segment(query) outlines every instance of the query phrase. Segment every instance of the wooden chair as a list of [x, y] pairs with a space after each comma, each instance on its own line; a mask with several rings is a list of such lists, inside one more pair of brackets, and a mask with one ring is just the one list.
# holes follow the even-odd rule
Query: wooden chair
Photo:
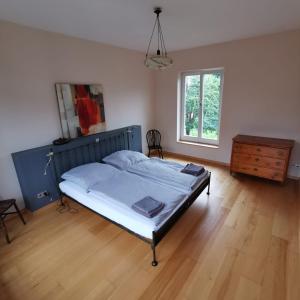
[[[9, 199], [7, 200], [0, 200], [0, 224], [4, 231], [7, 243], [10, 243], [10, 241], [7, 228], [4, 221], [5, 217], [10, 214], [14, 214], [17, 213], [25, 226], [26, 223], [20, 211], [17, 206], [16, 201], [15, 199]], [[15, 211], [11, 212], [7, 212], [13, 205], [15, 209]]]
[[146, 136], [148, 147], [149, 152], [148, 153], [148, 157], [150, 157], [151, 151], [154, 150], [158, 151], [159, 157], [163, 159], [163, 153], [162, 148], [160, 144], [161, 140], [161, 135], [159, 131], [155, 129], [152, 129], [147, 132]]

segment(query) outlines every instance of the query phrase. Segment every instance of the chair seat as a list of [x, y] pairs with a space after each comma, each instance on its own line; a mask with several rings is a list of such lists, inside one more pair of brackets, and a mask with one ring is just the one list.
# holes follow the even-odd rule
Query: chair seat
[[16, 201], [15, 199], [8, 199], [6, 200], [0, 200], [0, 214], [4, 212], [10, 208]]
[[153, 149], [162, 149], [162, 146], [158, 145], [152, 145], [147, 147], [152, 150]]

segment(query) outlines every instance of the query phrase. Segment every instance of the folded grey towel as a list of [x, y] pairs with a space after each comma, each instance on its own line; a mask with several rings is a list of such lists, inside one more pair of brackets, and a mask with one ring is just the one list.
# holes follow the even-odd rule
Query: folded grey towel
[[192, 163], [187, 164], [184, 168], [184, 169], [181, 170], [182, 173], [191, 174], [189, 175], [197, 176], [201, 175], [204, 171], [205, 170], [203, 166], [196, 165]]
[[133, 204], [132, 207], [135, 211], [149, 218], [151, 218], [158, 214], [164, 207], [165, 205], [164, 203], [156, 200], [149, 196], [146, 196], [146, 197], [139, 201]]

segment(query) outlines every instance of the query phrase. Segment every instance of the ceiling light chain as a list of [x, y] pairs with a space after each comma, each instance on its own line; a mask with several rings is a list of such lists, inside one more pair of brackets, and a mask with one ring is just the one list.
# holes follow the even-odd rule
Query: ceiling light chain
[[[172, 65], [173, 64], [173, 60], [169, 57], [168, 58], [163, 34], [161, 25], [159, 17], [159, 15], [162, 11], [160, 7], [156, 7], [155, 9], [154, 7], [154, 13], [156, 14], [156, 18], [153, 29], [151, 35], [146, 54], [145, 63], [145, 64], [148, 68], [157, 69], [164, 69]], [[155, 55], [149, 55], [149, 52], [154, 33], [157, 25], [157, 50]]]

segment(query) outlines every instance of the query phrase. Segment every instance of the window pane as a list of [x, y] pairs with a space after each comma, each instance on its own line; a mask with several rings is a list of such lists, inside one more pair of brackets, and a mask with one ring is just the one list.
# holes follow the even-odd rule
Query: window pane
[[184, 134], [187, 136], [198, 137], [199, 112], [199, 108], [200, 86], [200, 75], [189, 75], [185, 77], [185, 93], [184, 112], [185, 110], [184, 119]]
[[203, 74], [203, 97], [202, 104], [203, 108], [202, 115], [202, 138], [215, 140], [219, 140], [219, 132], [220, 110], [221, 84], [221, 73], [214, 73], [210, 74]]

